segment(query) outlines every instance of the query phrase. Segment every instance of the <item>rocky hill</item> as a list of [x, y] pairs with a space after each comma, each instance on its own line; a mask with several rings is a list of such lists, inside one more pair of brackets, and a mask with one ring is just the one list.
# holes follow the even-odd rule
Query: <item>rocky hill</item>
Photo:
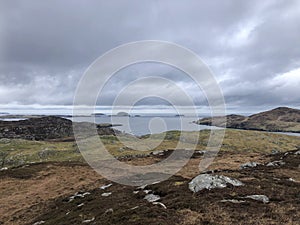
[[[282, 132], [295, 132], [300, 133], [300, 110], [286, 107], [281, 107], [268, 111], [255, 114], [248, 117], [239, 115], [230, 115], [226, 116], [226, 125], [224, 122], [224, 117], [215, 117], [215, 121], [213, 125], [221, 127], [250, 130], [256, 130], [277, 132], [281, 131]], [[212, 125], [212, 118], [204, 118], [196, 122], [197, 124], [206, 125]]]
[[[40, 140], [63, 139], [74, 139], [72, 121], [70, 120], [54, 116], [45, 116], [47, 117], [35, 118], [31, 118], [26, 120], [14, 121], [0, 121], [0, 138], [18, 138], [30, 140]], [[109, 124], [104, 125], [97, 125], [98, 134], [103, 135], [114, 135], [117, 131], [111, 128]], [[82, 123], [85, 128], [90, 128], [94, 125], [90, 123]]]

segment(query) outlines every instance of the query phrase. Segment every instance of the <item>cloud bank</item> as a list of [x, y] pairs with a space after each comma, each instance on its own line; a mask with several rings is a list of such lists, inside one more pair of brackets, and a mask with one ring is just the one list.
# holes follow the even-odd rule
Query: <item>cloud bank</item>
[[[74, 1], [68, 0], [62, 1], [15, 0], [11, 1], [1, 1], [0, 9], [0, 105], [11, 104], [71, 105], [76, 87], [84, 71], [95, 59], [114, 47], [129, 42], [148, 39], [170, 41], [186, 47], [198, 54], [214, 73], [223, 91], [228, 108], [289, 106], [300, 107], [300, 100], [298, 88], [300, 84], [300, 53], [299, 49], [300, 25], [300, 2], [296, 0], [260, 1], [241, 1], [237, 0], [219, 1], [142, 1]], [[99, 103], [110, 105], [120, 89], [130, 82], [143, 76], [157, 75], [170, 79], [186, 90], [193, 98], [196, 104], [201, 105], [207, 104], [203, 94], [195, 84], [183, 73], [167, 66], [143, 64], [122, 70], [108, 83]], [[141, 95], [146, 87], [164, 92], [174, 91], [158, 84], [141, 83], [140, 88], [135, 90], [134, 95]], [[147, 99], [139, 104], [155, 105], [163, 103], [155, 99]]]

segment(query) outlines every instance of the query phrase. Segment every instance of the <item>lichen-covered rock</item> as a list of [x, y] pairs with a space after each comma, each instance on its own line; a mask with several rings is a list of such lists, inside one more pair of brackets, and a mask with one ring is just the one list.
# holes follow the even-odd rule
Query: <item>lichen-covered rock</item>
[[201, 174], [194, 178], [189, 184], [189, 189], [194, 192], [196, 192], [200, 191], [204, 189], [208, 189], [208, 190], [216, 188], [224, 188], [228, 185], [226, 184], [230, 184], [234, 186], [241, 186], [244, 184], [236, 179], [232, 178], [231, 178], [221, 175], [215, 175], [205, 174]]

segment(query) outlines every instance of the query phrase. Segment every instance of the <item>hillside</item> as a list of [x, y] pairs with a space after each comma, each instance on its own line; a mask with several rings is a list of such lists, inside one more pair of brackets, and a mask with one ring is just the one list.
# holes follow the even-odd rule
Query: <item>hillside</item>
[[[66, 119], [55, 116], [46, 116], [44, 117], [36, 118], [32, 118], [24, 120], [16, 121], [0, 121], [0, 138], [12, 138], [17, 139], [19, 138], [29, 140], [41, 140], [64, 139], [74, 139], [73, 129], [73, 125], [71, 120]], [[106, 135], [115, 134], [116, 130], [112, 129], [110, 124], [98, 124], [97, 126], [99, 135]], [[80, 123], [80, 128], [90, 129], [94, 125], [90, 123]]]
[[276, 132], [293, 132], [300, 133], [300, 110], [286, 107], [280, 107], [272, 110], [251, 115], [251, 116], [247, 117], [239, 115], [230, 115], [226, 116], [227, 124], [224, 123], [224, 117], [215, 117], [214, 125], [212, 122], [212, 118], [203, 118], [196, 122], [197, 124], [206, 125], [212, 125], [220, 127], [235, 128], [235, 129], [256, 130]]

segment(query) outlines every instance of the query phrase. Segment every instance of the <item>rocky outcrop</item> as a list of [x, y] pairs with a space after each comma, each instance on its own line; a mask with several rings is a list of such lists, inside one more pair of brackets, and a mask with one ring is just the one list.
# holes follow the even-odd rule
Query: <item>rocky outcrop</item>
[[[64, 139], [74, 139], [73, 128], [72, 121], [70, 120], [54, 116], [45, 116], [47, 117], [35, 118], [31, 118], [26, 120], [14, 121], [0, 121], [0, 139], [3, 138], [15, 139], [17, 138], [31, 140], [41, 140]], [[99, 135], [114, 135], [118, 132], [110, 127], [112, 125], [97, 125], [97, 130]], [[92, 128], [93, 124], [89, 123], [84, 123], [84, 128], [88, 129]]]
[[244, 184], [243, 183], [235, 179], [225, 176], [221, 175], [217, 175], [201, 174], [194, 178], [189, 184], [189, 189], [194, 192], [198, 192], [202, 190], [206, 189], [210, 190], [216, 188], [224, 188], [229, 184], [233, 185], [234, 186], [241, 186]]
[[269, 111], [263, 112], [256, 114], [254, 114], [248, 117], [239, 115], [228, 115], [225, 117], [214, 117], [214, 119], [210, 118], [203, 118], [196, 122], [197, 124], [222, 127], [232, 128], [236, 129], [255, 130], [277, 132], [295, 132], [300, 133], [300, 110], [286, 107], [280, 107]]

